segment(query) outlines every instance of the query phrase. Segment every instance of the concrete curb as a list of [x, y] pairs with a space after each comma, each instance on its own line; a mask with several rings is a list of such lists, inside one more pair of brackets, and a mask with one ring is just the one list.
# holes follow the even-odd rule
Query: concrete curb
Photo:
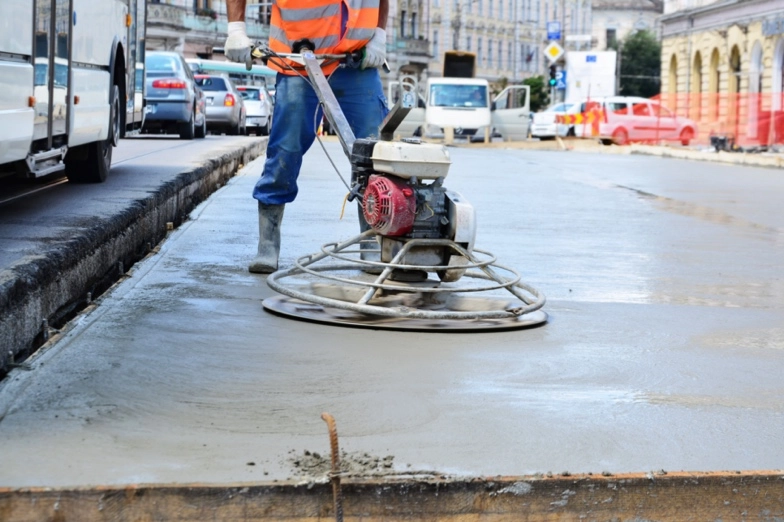
[[126, 270], [145, 255], [167, 235], [167, 224], [178, 225], [200, 203], [234, 176], [241, 165], [247, 164], [266, 151], [267, 140], [254, 140], [246, 145], [205, 160], [198, 166], [181, 172], [173, 179], [162, 184], [145, 198], [128, 202], [127, 206], [108, 218], [101, 219], [65, 244], [26, 258], [0, 272], [0, 360], [0, 369], [6, 369], [16, 356], [27, 354], [48, 339], [49, 327], [89, 304], [86, 298], [88, 292], [99, 293], [109, 287]]
[[7, 521], [50, 520], [77, 520], [88, 522], [108, 520], [129, 521], [157, 519], [186, 520], [235, 520], [316, 522], [336, 517], [336, 495], [342, 499], [339, 519], [379, 522], [450, 520], [481, 520], [487, 522], [522, 520], [532, 522], [598, 520], [655, 520], [659, 521], [704, 520], [780, 520], [784, 512], [781, 473], [777, 471], [701, 473], [659, 471], [655, 473], [585, 475], [480, 477], [463, 479], [409, 477], [344, 479], [338, 483], [339, 494], [323, 479], [303, 483], [147, 484], [61, 488], [0, 488], [0, 512], [8, 514]]
[[456, 143], [448, 146], [472, 148], [514, 149], [545, 151], [565, 151], [588, 152], [603, 154], [638, 154], [678, 159], [718, 162], [738, 165], [780, 168], [784, 168], [784, 155], [769, 153], [755, 153], [715, 151], [711, 150], [697, 150], [686, 148], [679, 148], [657, 145], [632, 144], [628, 146], [604, 145], [596, 140], [588, 139], [559, 139], [550, 141], [498, 142], [486, 143]]
[[719, 162], [737, 165], [784, 168], [784, 157], [776, 154], [756, 153], [713, 151], [704, 151], [689, 149], [672, 148], [663, 146], [640, 145], [634, 144], [629, 147], [631, 154], [641, 154], [680, 159]]

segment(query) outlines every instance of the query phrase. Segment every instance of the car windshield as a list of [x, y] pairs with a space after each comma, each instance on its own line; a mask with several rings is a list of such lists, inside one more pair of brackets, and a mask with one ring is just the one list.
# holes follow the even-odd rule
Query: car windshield
[[151, 54], [146, 57], [145, 66], [148, 72], [155, 73], [163, 72], [170, 73], [178, 72], [180, 69], [180, 65], [179, 60], [174, 57], [165, 55], [157, 55]]
[[549, 107], [548, 112], [566, 112], [574, 105], [572, 104], [562, 103]]
[[487, 107], [487, 90], [486, 86], [480, 85], [460, 85], [440, 84], [431, 86], [430, 97], [430, 105], [437, 107]]
[[205, 76], [196, 77], [196, 83], [205, 91], [228, 91], [224, 78]]
[[239, 88], [240, 93], [245, 100], [256, 101], [260, 101], [260, 97], [261, 95], [259, 89]]

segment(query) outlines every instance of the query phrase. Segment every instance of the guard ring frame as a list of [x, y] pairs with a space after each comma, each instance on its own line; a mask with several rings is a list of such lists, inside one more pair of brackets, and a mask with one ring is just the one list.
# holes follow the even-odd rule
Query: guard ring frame
[[[375, 231], [370, 230], [341, 243], [328, 243], [322, 246], [320, 254], [311, 254], [298, 258], [292, 268], [270, 274], [267, 279], [268, 286], [280, 294], [324, 307], [344, 310], [362, 314], [384, 317], [431, 320], [456, 320], [460, 321], [519, 318], [543, 308], [546, 298], [538, 290], [520, 281], [520, 275], [513, 269], [497, 264], [495, 256], [485, 251], [475, 248], [471, 253], [451, 239], [411, 239], [406, 241], [401, 249], [389, 263], [352, 258], [343, 254], [371, 253], [379, 250], [346, 250], [376, 235]], [[416, 309], [404, 306], [387, 307], [369, 304], [377, 292], [447, 294], [486, 292], [503, 288], [522, 302], [522, 306], [493, 310], [465, 311]], [[429, 273], [448, 270], [465, 270], [463, 277], [488, 281], [490, 284], [472, 287], [445, 286], [429, 287], [412, 285], [390, 284], [386, 281], [395, 269], [425, 271]], [[361, 298], [355, 302], [307, 293], [282, 283], [284, 279], [301, 274], [305, 274], [340, 283], [367, 288]], [[401, 263], [408, 252], [419, 246], [449, 248], [456, 254], [466, 259], [466, 263], [454, 266], [434, 265], [410, 265]], [[381, 273], [372, 281], [363, 281], [323, 273], [368, 268], [382, 268]], [[327, 258], [339, 259], [345, 264], [330, 264], [316, 267], [312, 265]], [[511, 277], [501, 277], [493, 268], [510, 273]], [[486, 259], [479, 259], [474, 253], [482, 255]]]

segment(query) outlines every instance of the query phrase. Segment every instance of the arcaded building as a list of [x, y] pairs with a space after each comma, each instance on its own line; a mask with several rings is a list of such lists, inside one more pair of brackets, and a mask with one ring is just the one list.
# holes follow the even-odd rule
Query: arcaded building
[[782, 98], [784, 67], [784, 0], [666, 0], [660, 24], [662, 37], [662, 100], [681, 115], [688, 116], [699, 122], [700, 137], [705, 140], [711, 135], [731, 136], [739, 145], [766, 145], [784, 142], [784, 116]]

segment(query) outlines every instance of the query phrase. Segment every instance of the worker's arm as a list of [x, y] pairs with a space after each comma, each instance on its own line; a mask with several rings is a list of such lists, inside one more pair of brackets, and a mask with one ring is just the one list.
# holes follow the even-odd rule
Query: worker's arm
[[245, 22], [246, 0], [227, 0], [226, 4], [227, 6], [227, 13], [229, 22]]
[[252, 66], [252, 60], [251, 53], [252, 43], [247, 35], [245, 20], [246, 0], [227, 0], [227, 13], [229, 22], [227, 31], [228, 35], [224, 47], [225, 54], [228, 59], [237, 62], [244, 62], [249, 71]]
[[389, 0], [379, 0], [379, 12], [377, 26], [373, 36], [368, 42], [365, 47], [365, 56], [362, 63], [362, 68], [374, 68], [381, 67], [386, 59], [386, 33], [385, 29], [387, 24], [389, 7]]
[[379, 0], [379, 18], [377, 26], [382, 29], [386, 29], [388, 17], [389, 5], [389, 0]]

